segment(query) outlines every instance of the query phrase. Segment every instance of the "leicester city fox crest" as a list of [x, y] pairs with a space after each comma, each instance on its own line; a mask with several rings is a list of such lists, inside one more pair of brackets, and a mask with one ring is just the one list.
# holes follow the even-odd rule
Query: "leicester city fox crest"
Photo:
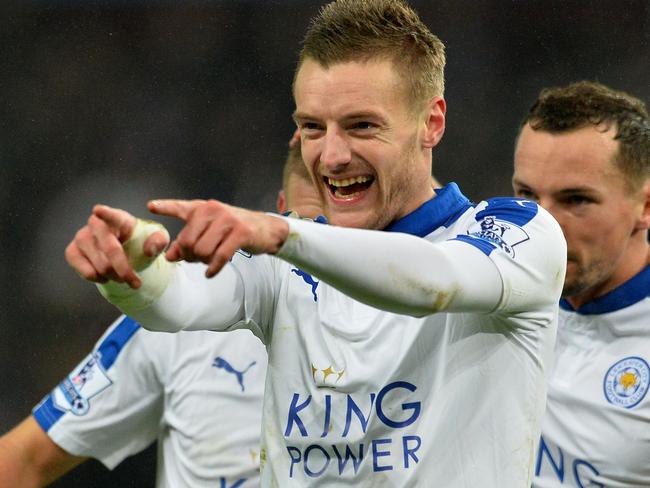
[[647, 393], [650, 383], [650, 368], [645, 360], [639, 357], [627, 357], [618, 361], [610, 367], [605, 375], [604, 382], [604, 395], [609, 403], [629, 409], [632, 408], [641, 402]]
[[52, 394], [54, 405], [62, 411], [69, 411], [75, 415], [84, 415], [90, 409], [90, 404], [89, 400], [112, 384], [101, 365], [101, 354], [98, 352], [94, 352], [87, 357], [69, 376], [62, 381]]

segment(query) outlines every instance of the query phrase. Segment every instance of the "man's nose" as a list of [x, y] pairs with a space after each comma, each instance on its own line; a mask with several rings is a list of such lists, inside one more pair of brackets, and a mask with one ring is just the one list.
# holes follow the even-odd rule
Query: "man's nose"
[[349, 142], [346, 133], [339, 129], [331, 129], [325, 134], [323, 146], [321, 154], [321, 163], [330, 171], [335, 172], [346, 166], [351, 161], [351, 152]]
[[547, 198], [539, 197], [538, 203], [541, 207], [548, 211], [560, 225], [564, 231], [564, 219], [563, 210], [561, 206], [554, 202], [552, 198]]

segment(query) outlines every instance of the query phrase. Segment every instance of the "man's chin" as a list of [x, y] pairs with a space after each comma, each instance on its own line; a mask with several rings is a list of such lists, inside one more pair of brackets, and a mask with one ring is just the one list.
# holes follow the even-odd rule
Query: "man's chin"
[[348, 214], [336, 214], [334, 215], [330, 214], [329, 223], [336, 226], [354, 228], [367, 228], [367, 224], [366, 220], [359, 216]]
[[577, 297], [586, 293], [590, 291], [594, 287], [593, 283], [586, 282], [581, 276], [573, 277], [567, 273], [562, 293], [562, 298], [566, 298]]
[[343, 227], [369, 229], [377, 229], [379, 224], [376, 217], [364, 212], [338, 212], [331, 210], [328, 215], [330, 224]]
[[568, 299], [577, 295], [580, 293], [580, 289], [576, 288], [573, 284], [567, 284], [566, 281], [562, 291], [561, 297], [565, 299]]

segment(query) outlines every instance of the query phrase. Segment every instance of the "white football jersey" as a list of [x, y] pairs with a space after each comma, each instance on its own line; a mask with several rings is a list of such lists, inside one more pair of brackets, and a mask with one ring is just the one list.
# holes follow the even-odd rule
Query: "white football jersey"
[[112, 325], [98, 342], [94, 350], [33, 410], [33, 416], [54, 442], [73, 455], [96, 458], [111, 469], [127, 457], [140, 451], [158, 439], [157, 487], [238, 488], [259, 486], [259, 465], [261, 412], [267, 357], [264, 345], [248, 331], [242, 330], [231, 333], [208, 332], [158, 333], [142, 329], [133, 319], [123, 316]]
[[647, 393], [650, 386], [650, 267], [646, 267], [643, 271], [613, 291], [575, 310], [564, 300], [561, 305], [555, 363], [549, 384], [547, 411], [543, 422], [542, 437], [537, 455], [534, 488], [564, 487], [637, 488], [650, 486], [650, 397]]
[[411, 486], [453, 488], [529, 488], [546, 395], [546, 370], [554, 345], [559, 296], [564, 278], [566, 247], [560, 228], [550, 215], [531, 201], [509, 198], [490, 199], [473, 206], [453, 183], [437, 191], [437, 196], [385, 230], [390, 232], [349, 229], [301, 221], [289, 221], [290, 235], [277, 257], [239, 253], [214, 279], [204, 279], [205, 266], [185, 263], [178, 265], [165, 292], [151, 307], [134, 312], [143, 325], [167, 330], [248, 327], [268, 345], [269, 355], [262, 434], [262, 485], [283, 487], [326, 486]]

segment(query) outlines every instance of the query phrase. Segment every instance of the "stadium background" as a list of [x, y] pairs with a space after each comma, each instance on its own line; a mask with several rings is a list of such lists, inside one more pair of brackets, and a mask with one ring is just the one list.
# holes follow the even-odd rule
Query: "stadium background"
[[[299, 43], [309, 19], [323, 2], [290, 0], [170, 1], [23, 0], [10, 3], [5, 0], [0, 7], [0, 272], [0, 433], [14, 425], [85, 355], [116, 314], [89, 285], [80, 279], [66, 266], [62, 252], [96, 201], [116, 205], [144, 216], [146, 200], [153, 197], [216, 197], [231, 203], [261, 209], [273, 209], [288, 139], [293, 129], [290, 85]], [[644, 0], [544, 1], [475, 0], [413, 1], [426, 23], [447, 44], [447, 78], [448, 126], [443, 142], [434, 153], [434, 172], [442, 182], [457, 181], [471, 199], [508, 193], [512, 146], [519, 119], [542, 86], [592, 78], [650, 100], [650, 3]], [[57, 483], [56, 487], [152, 486], [155, 452], [151, 449], [110, 473], [93, 461]]]

